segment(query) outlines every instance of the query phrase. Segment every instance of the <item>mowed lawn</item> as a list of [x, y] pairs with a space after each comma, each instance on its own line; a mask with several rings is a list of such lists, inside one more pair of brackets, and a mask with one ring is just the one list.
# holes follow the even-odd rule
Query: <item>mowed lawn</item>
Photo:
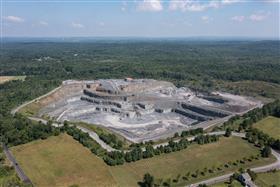
[[64, 186], [68, 186], [76, 184], [80, 186], [86, 186], [90, 187], [99, 186], [115, 186], [117, 185], [112, 176], [106, 164], [99, 158], [94, 155], [87, 149], [83, 147], [80, 143], [76, 141], [70, 136], [66, 134], [63, 134], [55, 137], [51, 137], [46, 140], [40, 140], [11, 148], [13, 154], [14, 154], [20, 165], [33, 182], [35, 186], [41, 187], [57, 186], [61, 187]]
[[256, 123], [253, 127], [254, 127], [260, 130], [274, 138], [279, 139], [280, 139], [280, 118], [275, 117], [271, 116], [270, 116]]
[[230, 161], [233, 162], [241, 159], [245, 157], [249, 158], [250, 156], [259, 154], [259, 150], [251, 144], [248, 144], [247, 141], [237, 137], [231, 137], [229, 138], [221, 138], [218, 142], [204, 145], [192, 145], [188, 148], [184, 150], [168, 154], [165, 154], [148, 159], [144, 159], [133, 163], [128, 163], [121, 166], [111, 167], [112, 173], [115, 179], [119, 182], [121, 186], [135, 186], [135, 181], [141, 181], [144, 174], [148, 172], [157, 178], [160, 178], [164, 180], [172, 179], [176, 178], [179, 174], [182, 176], [189, 172], [194, 173], [198, 168], [201, 172], [207, 167], [208, 169], [221, 166], [224, 169], [213, 174], [208, 174], [203, 177], [201, 175], [197, 178], [190, 177], [189, 181], [179, 181], [176, 185], [180, 185], [184, 183], [191, 183], [196, 182], [204, 178], [210, 178], [217, 175], [221, 175], [227, 172], [237, 170], [241, 167], [245, 168], [258, 165], [264, 165], [275, 161], [275, 159], [273, 158], [254, 160], [251, 162], [248, 161], [243, 164], [239, 164], [236, 166], [232, 166], [228, 168], [223, 167], [225, 163]]
[[0, 84], [2, 84], [9, 81], [14, 80], [24, 80], [26, 76], [0, 76]]
[[277, 171], [275, 172], [261, 173], [257, 174], [257, 178], [255, 182], [258, 186], [262, 187], [263, 186], [270, 186], [277, 185], [275, 186], [280, 187], [280, 171]]

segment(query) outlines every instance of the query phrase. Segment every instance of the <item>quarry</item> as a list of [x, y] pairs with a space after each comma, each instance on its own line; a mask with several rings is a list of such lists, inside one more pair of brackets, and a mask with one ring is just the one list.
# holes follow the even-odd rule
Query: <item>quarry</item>
[[176, 132], [200, 127], [205, 129], [214, 124], [221, 123], [235, 115], [244, 113], [254, 108], [262, 106], [261, 102], [249, 97], [234, 95], [228, 93], [220, 92], [202, 93], [193, 91], [185, 87], [178, 88], [170, 82], [148, 79], [140, 79], [127, 78], [123, 79], [104, 79], [88, 81], [82, 81], [70, 80], [64, 81], [60, 87], [50, 95], [34, 102], [41, 106], [37, 115], [40, 117], [49, 117], [57, 121], [62, 122], [66, 120], [73, 122], [83, 122], [94, 125], [103, 126], [123, 136], [127, 139], [133, 142], [138, 142], [161, 139], [172, 136]]

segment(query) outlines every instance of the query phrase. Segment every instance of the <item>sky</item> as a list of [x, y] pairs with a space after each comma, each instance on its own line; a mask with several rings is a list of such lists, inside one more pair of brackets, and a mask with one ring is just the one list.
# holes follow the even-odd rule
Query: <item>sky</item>
[[199, 37], [204, 36], [227, 37], [260, 37], [279, 38], [279, 12], [280, 0], [137, 0], [124, 1], [110, 0], [22, 0], [0, 0], [1, 12], [1, 36], [6, 37], [108, 37]]

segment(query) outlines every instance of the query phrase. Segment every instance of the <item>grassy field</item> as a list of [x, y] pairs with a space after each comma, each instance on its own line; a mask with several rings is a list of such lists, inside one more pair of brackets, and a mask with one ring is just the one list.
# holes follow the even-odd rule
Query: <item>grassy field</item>
[[108, 168], [102, 160], [92, 154], [89, 150], [84, 148], [81, 144], [73, 140], [71, 136], [64, 134], [56, 137], [51, 137], [46, 140], [35, 141], [24, 145], [14, 147], [11, 149], [13, 153], [25, 172], [31, 179], [35, 186], [61, 186], [68, 186], [76, 184], [80, 186], [117, 186]]
[[254, 123], [254, 127], [260, 130], [274, 138], [279, 139], [280, 139], [280, 118], [275, 117], [271, 116], [268, 117], [260, 121], [255, 124]]
[[[122, 187], [126, 185], [133, 186], [136, 181], [140, 181], [145, 173], [148, 172], [157, 178], [161, 178], [165, 181], [170, 179], [171, 181], [180, 174], [181, 178], [178, 182], [172, 184], [179, 186], [188, 183], [193, 183], [205, 178], [210, 178], [214, 176], [237, 170], [241, 167], [245, 168], [255, 165], [263, 165], [267, 163], [272, 162], [275, 160], [274, 158], [255, 160], [251, 162], [247, 161], [244, 165], [239, 163], [237, 166], [232, 165], [228, 168], [223, 167], [225, 163], [232, 162], [242, 159], [244, 157], [248, 157], [259, 154], [259, 150], [252, 145], [247, 143], [246, 141], [236, 137], [232, 137], [228, 138], [223, 138], [218, 142], [205, 145], [192, 145], [188, 148], [181, 151], [168, 154], [165, 154], [148, 159], [145, 159], [132, 163], [125, 164], [121, 166], [111, 167], [112, 174]], [[210, 169], [213, 167], [222, 167], [221, 171], [216, 170], [215, 173], [204, 172], [206, 176], [200, 175], [196, 178], [188, 176], [189, 180], [183, 180], [182, 177], [189, 172], [192, 174], [197, 170], [202, 171], [206, 168]]]
[[0, 76], [0, 84], [2, 84], [9, 81], [14, 80], [23, 80], [27, 77], [25, 76]]
[[[220, 183], [213, 185], [209, 186], [211, 187], [228, 187], [229, 185], [229, 183], [227, 182], [222, 182], [224, 183]], [[235, 180], [230, 184], [231, 186], [232, 187], [243, 187], [243, 185], [239, 182]]]
[[263, 173], [257, 174], [257, 178], [255, 182], [258, 186], [262, 187], [263, 186], [268, 186], [277, 185], [275, 186], [280, 187], [280, 171], [275, 171], [277, 172], [273, 172]]
[[[18, 146], [12, 148], [12, 152], [16, 157], [23, 169], [32, 180], [36, 186], [67, 186], [77, 184], [80, 186], [130, 186], [128, 187], [138, 186], [137, 182], [141, 181], [144, 174], [147, 172], [151, 173], [158, 180], [160, 177], [163, 181], [170, 180], [173, 186], [177, 186], [198, 181], [202, 179], [220, 175], [232, 171], [237, 170], [241, 167], [245, 168], [254, 165], [263, 165], [274, 161], [274, 158], [246, 161], [245, 164], [238, 164], [235, 167], [232, 163], [228, 169], [223, 165], [229, 161], [233, 162], [244, 157], [248, 157], [259, 154], [259, 150], [252, 145], [237, 137], [223, 138], [218, 142], [204, 145], [192, 145], [186, 149], [178, 152], [157, 156], [149, 159], [145, 159], [132, 163], [128, 163], [120, 166], [108, 167], [101, 159], [97, 157], [69, 136], [64, 134], [56, 137], [51, 137], [46, 140], [41, 140]], [[222, 168], [219, 172], [216, 168], [214, 173], [205, 172], [205, 176], [199, 174], [197, 178], [189, 176], [187, 181], [181, 178], [189, 172], [192, 174], [198, 169], [202, 171], [206, 168], [211, 169], [213, 166]], [[179, 173], [180, 175], [178, 182], [173, 182], [174, 178], [178, 177]]]

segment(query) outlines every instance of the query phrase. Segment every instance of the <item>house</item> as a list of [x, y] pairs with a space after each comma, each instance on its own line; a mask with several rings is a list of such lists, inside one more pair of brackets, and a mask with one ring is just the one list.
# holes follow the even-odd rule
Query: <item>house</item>
[[247, 187], [257, 187], [253, 182], [249, 174], [248, 173], [244, 173], [239, 176], [239, 181], [244, 185]]

